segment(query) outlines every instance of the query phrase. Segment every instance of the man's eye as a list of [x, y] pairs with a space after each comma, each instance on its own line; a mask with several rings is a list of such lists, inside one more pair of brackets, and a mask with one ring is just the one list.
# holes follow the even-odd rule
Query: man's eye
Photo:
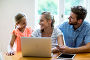
[[72, 16], [71, 19], [73, 19]]
[[39, 20], [42, 21], [44, 20]]

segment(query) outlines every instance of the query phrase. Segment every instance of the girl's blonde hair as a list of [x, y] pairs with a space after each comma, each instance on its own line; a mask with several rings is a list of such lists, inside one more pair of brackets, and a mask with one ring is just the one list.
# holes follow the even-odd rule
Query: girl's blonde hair
[[[15, 20], [16, 24], [20, 23], [22, 18], [27, 16], [23, 15], [25, 14], [19, 13], [15, 16]], [[15, 29], [17, 27], [15, 24]]]

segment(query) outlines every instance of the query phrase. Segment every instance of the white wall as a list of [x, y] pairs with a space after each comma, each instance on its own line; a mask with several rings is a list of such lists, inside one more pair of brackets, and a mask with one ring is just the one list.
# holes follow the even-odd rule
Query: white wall
[[[60, 20], [59, 24], [62, 24], [60, 23], [64, 22], [64, 0], [59, 0], [59, 20]], [[62, 18], [62, 16], [63, 16], [63, 17]]]
[[31, 26], [33, 29], [35, 22], [34, 24], [35, 18], [35, 0], [0, 0], [0, 51], [4, 51], [4, 53], [7, 49], [7, 46], [9, 43], [11, 37], [11, 33], [14, 28], [15, 23], [14, 18], [17, 13], [22, 12], [27, 16], [28, 20], [28, 26]]
[[90, 23], [90, 0], [87, 0], [87, 10], [88, 14], [87, 12], [87, 16], [86, 20]]

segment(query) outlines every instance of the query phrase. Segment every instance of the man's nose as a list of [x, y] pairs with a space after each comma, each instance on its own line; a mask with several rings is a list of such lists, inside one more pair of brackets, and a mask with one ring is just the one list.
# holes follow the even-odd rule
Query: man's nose
[[70, 19], [70, 17], [67, 18]]

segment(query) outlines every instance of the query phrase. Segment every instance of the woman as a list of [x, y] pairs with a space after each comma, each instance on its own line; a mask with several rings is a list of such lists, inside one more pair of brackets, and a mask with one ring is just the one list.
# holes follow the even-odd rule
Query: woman
[[62, 32], [58, 29], [56, 28], [54, 28], [54, 24], [55, 20], [54, 22], [54, 16], [51, 15], [50, 12], [44, 12], [41, 14], [40, 23], [39, 21], [40, 29], [38, 29], [31, 34], [32, 37], [51, 37], [52, 39], [52, 52], [59, 52], [59, 51], [54, 45], [58, 44], [60, 46], [64, 45]]

